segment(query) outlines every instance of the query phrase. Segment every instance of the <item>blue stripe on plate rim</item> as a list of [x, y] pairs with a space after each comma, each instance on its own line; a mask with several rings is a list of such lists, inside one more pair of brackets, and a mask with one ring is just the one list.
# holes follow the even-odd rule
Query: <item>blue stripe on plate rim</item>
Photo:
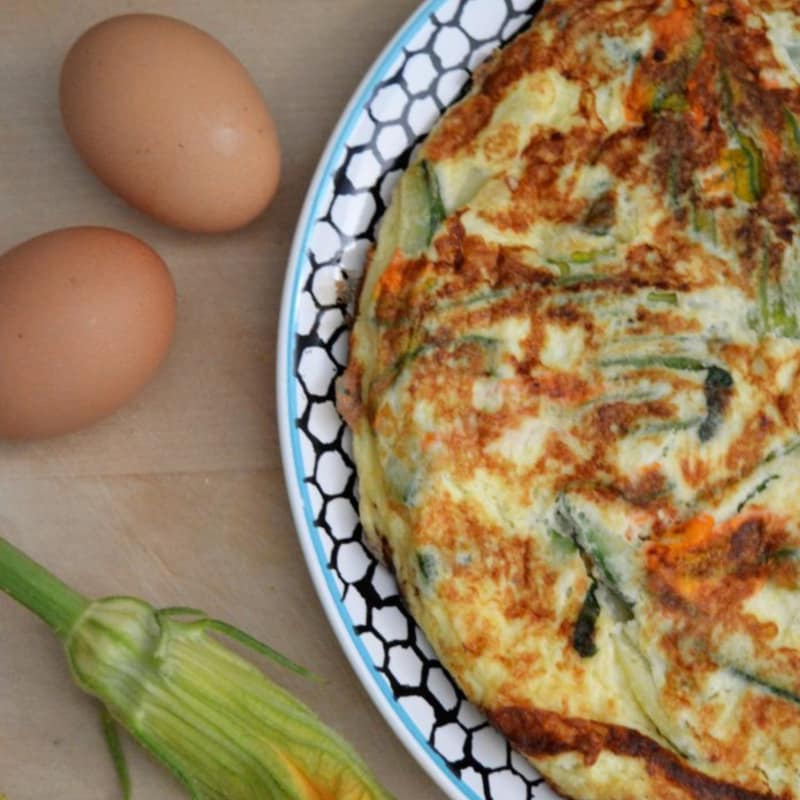
[[317, 218], [325, 186], [365, 104], [404, 48], [434, 13], [450, 0], [427, 0], [411, 16], [380, 54], [354, 93], [329, 140], [310, 184], [295, 233], [282, 294], [277, 353], [277, 414], [284, 473], [295, 524], [301, 534], [300, 541], [309, 566], [315, 563], [317, 568], [310, 570], [314, 585], [329, 621], [347, 657], [365, 689], [401, 741], [442, 790], [455, 800], [484, 800], [451, 771], [441, 756], [430, 746], [408, 714], [394, 698], [387, 681], [376, 669], [364, 644], [356, 633], [347, 609], [338, 594], [311, 511], [311, 502], [305, 483], [298, 431], [296, 397], [294, 383], [296, 303], [303, 264], [313, 226]]

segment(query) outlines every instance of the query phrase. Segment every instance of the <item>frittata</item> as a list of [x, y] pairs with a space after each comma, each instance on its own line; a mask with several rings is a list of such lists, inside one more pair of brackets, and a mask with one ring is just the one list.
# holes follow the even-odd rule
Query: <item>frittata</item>
[[795, 0], [548, 0], [534, 24], [475, 73], [469, 93], [442, 117], [398, 183], [363, 278], [347, 371], [339, 387], [339, 405], [353, 431], [363, 527], [370, 542], [394, 570], [409, 608], [453, 677], [499, 730], [565, 795], [583, 800], [800, 799], [800, 324], [800, 4]]

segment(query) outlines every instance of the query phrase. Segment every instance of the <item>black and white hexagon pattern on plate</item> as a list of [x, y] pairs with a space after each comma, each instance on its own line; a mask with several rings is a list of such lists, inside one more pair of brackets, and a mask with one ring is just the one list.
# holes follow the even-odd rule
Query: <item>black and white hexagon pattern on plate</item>
[[408, 163], [413, 151], [445, 109], [465, 92], [473, 68], [530, 23], [542, 0], [432, 0], [421, 7], [384, 52], [356, 94], [328, 148], [310, 192], [298, 230], [284, 294], [279, 359], [287, 433], [282, 438], [290, 495], [312, 576], [342, 644], [365, 685], [396, 731], [451, 798], [541, 800], [555, 797], [524, 759], [512, 751], [476, 708], [464, 699], [405, 609], [393, 577], [363, 547], [357, 509], [357, 486], [349, 434], [334, 405], [334, 383], [346, 364], [352, 293], [396, 180]]

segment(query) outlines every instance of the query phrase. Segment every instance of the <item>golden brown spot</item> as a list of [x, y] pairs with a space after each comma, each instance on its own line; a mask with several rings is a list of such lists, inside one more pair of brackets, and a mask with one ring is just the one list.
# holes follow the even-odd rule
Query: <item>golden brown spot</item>
[[693, 454], [688, 456], [681, 458], [680, 463], [681, 474], [688, 485], [694, 487], [700, 487], [704, 485], [708, 479], [710, 474], [710, 465], [708, 461], [699, 454]]
[[774, 430], [774, 423], [763, 411], [759, 411], [751, 418], [747, 422], [740, 436], [731, 444], [726, 459], [726, 465], [732, 472], [740, 474], [749, 474], [756, 467], [763, 457], [765, 452], [765, 445]]
[[768, 644], [778, 632], [773, 622], [762, 622], [742, 609], [744, 602], [762, 586], [773, 570], [773, 564], [788, 538], [784, 522], [771, 515], [754, 510], [719, 524], [706, 514], [693, 518], [677, 529], [659, 535], [649, 543], [645, 555], [648, 574], [648, 586], [653, 596], [667, 611], [678, 615], [682, 636], [690, 635], [708, 643], [712, 627], [720, 630], [743, 631], [754, 641]]
[[426, 155], [433, 160], [439, 160], [454, 156], [458, 152], [472, 144], [475, 138], [489, 122], [493, 113], [495, 105], [489, 97], [479, 94], [468, 98], [460, 105], [452, 109], [428, 140], [426, 146]]
[[650, 309], [644, 306], [639, 306], [636, 311], [636, 324], [630, 327], [630, 335], [639, 334], [648, 334], [658, 331], [668, 335], [684, 333], [702, 333], [701, 323], [695, 318], [687, 317], [670, 310], [658, 311]]
[[562, 715], [554, 712], [535, 708], [508, 707], [488, 711], [490, 721], [511, 741], [512, 745], [533, 758], [543, 759], [569, 752], [580, 754], [586, 766], [594, 764], [603, 750], [640, 760], [646, 765], [646, 769], [674, 788], [684, 790], [680, 797], [690, 797], [696, 800], [780, 800], [781, 796], [768, 792], [755, 792], [731, 783], [716, 780], [694, 769], [676, 755], [639, 732], [630, 728]]
[[675, 416], [675, 407], [667, 401], [650, 401], [635, 403], [620, 401], [599, 406], [591, 415], [591, 422], [599, 440], [605, 442], [611, 442], [617, 437], [623, 436], [630, 432], [636, 423], [649, 418], [664, 419], [669, 419]]
[[357, 363], [351, 363], [345, 372], [336, 382], [336, 408], [349, 427], [353, 428], [357, 425], [363, 414], [363, 407], [361, 401], [361, 381], [363, 373], [363, 367]]
[[444, 232], [439, 234], [433, 244], [437, 254], [437, 261], [440, 269], [444, 268], [457, 272], [460, 268], [463, 257], [463, 241], [466, 233], [460, 217], [456, 215], [446, 222]]
[[558, 223], [576, 222], [582, 217], [588, 206], [588, 200], [573, 195], [573, 183], [569, 182], [566, 186], [559, 186], [559, 180], [563, 167], [574, 160], [578, 160], [594, 146], [597, 134], [586, 127], [578, 126], [565, 135], [557, 131], [545, 130], [534, 135], [526, 145], [523, 154], [525, 167], [511, 191], [508, 206], [498, 211], [480, 213], [483, 217], [499, 228], [507, 228], [517, 232], [525, 231], [537, 221], [548, 220]]
[[489, 159], [499, 161], [508, 160], [514, 157], [517, 153], [519, 133], [518, 127], [515, 123], [506, 122], [501, 125], [490, 135], [486, 137], [483, 144], [484, 152]]
[[624, 480], [620, 487], [621, 493], [629, 503], [635, 506], [647, 506], [656, 499], [666, 489], [666, 479], [659, 465], [652, 465], [642, 470], [635, 478]]
[[[548, 370], [541, 368], [530, 374], [523, 374], [511, 381], [510, 385], [518, 386], [527, 396], [546, 397], [566, 406], [576, 406], [589, 400], [596, 391], [586, 380], [570, 372], [555, 370]], [[520, 371], [523, 372], [525, 368], [521, 367]]]
[[417, 282], [430, 265], [424, 258], [408, 259], [398, 250], [389, 265], [381, 276], [376, 290], [375, 315], [378, 320], [384, 323], [391, 324], [406, 315], [410, 300]]

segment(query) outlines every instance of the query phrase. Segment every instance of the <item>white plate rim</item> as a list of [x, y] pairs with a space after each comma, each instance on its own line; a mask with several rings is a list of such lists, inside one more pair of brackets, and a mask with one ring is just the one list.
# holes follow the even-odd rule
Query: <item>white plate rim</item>
[[425, 0], [396, 32], [376, 58], [350, 98], [326, 144], [308, 188], [292, 241], [281, 298], [277, 344], [276, 375], [277, 412], [280, 448], [285, 482], [293, 518], [306, 562], [319, 600], [342, 649], [357, 677], [384, 719], [407, 750], [446, 795], [453, 800], [485, 800], [453, 773], [442, 756], [431, 747], [407, 712], [393, 696], [387, 680], [376, 669], [364, 644], [355, 630], [351, 616], [340, 596], [331, 570], [326, 568], [327, 559], [313, 519], [310, 500], [304, 494], [305, 480], [299, 438], [294, 387], [296, 301], [303, 272], [303, 261], [326, 189], [325, 182], [337, 165], [337, 158], [358, 121], [358, 115], [401, 53], [402, 49], [423, 27], [429, 19], [453, 0]]

